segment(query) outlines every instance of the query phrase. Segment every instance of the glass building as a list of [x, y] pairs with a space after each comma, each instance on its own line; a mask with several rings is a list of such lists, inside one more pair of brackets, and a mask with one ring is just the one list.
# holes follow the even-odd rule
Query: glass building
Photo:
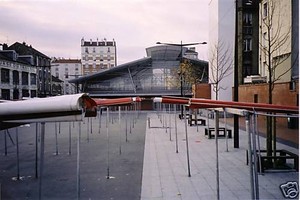
[[185, 76], [182, 72], [180, 67], [182, 62], [189, 63], [189, 66], [197, 71], [201, 75], [197, 82], [202, 83], [208, 83], [208, 62], [197, 59], [197, 53], [187, 47], [163, 45], [158, 46], [150, 47], [146, 49], [147, 57], [120, 65], [110, 69], [93, 74], [85, 76], [69, 81], [77, 86], [79, 92], [87, 92], [91, 97], [106, 98], [132, 96], [149, 97], [170, 95], [175, 96], [192, 96], [192, 84], [186, 80]]

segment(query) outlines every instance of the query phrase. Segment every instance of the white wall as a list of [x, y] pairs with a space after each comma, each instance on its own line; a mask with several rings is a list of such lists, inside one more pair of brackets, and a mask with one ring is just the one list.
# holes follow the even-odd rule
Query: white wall
[[[216, 46], [218, 42], [224, 43], [227, 47], [225, 48], [229, 48], [231, 52], [232, 62], [234, 58], [234, 45], [235, 23], [235, 0], [211, 0], [209, 5], [209, 9], [210, 13], [209, 18], [210, 25], [209, 30], [209, 55], [210, 67], [212, 64], [212, 57], [214, 52], [213, 50], [215, 46]], [[232, 67], [231, 74], [220, 82], [221, 87], [227, 90], [220, 90], [218, 99], [223, 100], [232, 100], [233, 75], [233, 64]], [[215, 99], [215, 93], [212, 88], [212, 99]], [[211, 80], [212, 73], [211, 75], [211, 68], [209, 76]]]

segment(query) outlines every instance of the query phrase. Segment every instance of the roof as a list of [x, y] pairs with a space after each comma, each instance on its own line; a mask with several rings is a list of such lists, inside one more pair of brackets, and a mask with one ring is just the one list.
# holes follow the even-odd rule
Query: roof
[[35, 49], [30, 45], [28, 45], [24, 42], [22, 43], [16, 42], [7, 48], [9, 49], [7, 50], [14, 50], [20, 55], [28, 55], [39, 56], [47, 59], [51, 59], [49, 57]]
[[56, 59], [51, 62], [53, 63], [81, 63], [81, 59], [72, 59], [68, 58], [70, 59]]
[[69, 82], [72, 83], [78, 83], [88, 81], [92, 81], [101, 77], [102, 80], [106, 79], [110, 79], [113, 77], [119, 76], [125, 72], [128, 72], [128, 68], [133, 67], [137, 67], [141, 65], [143, 65], [150, 64], [152, 59], [150, 58], [152, 57], [148, 57], [144, 58], [130, 62], [120, 65], [114, 67], [100, 72], [94, 74], [90, 74], [79, 78], [70, 80]]

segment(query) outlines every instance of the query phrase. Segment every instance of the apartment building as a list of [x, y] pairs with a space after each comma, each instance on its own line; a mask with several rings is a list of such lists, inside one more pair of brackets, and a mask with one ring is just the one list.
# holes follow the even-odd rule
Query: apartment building
[[51, 74], [63, 82], [62, 94], [74, 94], [77, 92], [76, 87], [73, 83], [69, 83], [69, 80], [76, 78], [78, 78], [82, 76], [82, 71], [81, 60], [79, 59], [69, 59], [59, 58], [57, 59], [53, 59], [51, 62]]
[[18, 55], [18, 57], [23, 57], [32, 61], [32, 65], [36, 67], [37, 81], [37, 95], [38, 97], [42, 97], [51, 96], [51, 74], [50, 63], [51, 59], [49, 57], [42, 53], [37, 50], [30, 45], [29, 45], [24, 42], [22, 43], [16, 42], [10, 46], [3, 46], [3, 50], [14, 50]]
[[299, 67], [299, 50], [299, 1], [295, 0], [262, 0], [260, 4], [260, 9], [259, 13], [260, 17], [259, 25], [260, 29], [260, 39], [259, 43], [260, 47], [259, 52], [259, 56], [260, 60], [259, 65], [259, 72], [261, 76], [266, 76], [269, 81], [270, 75], [272, 80], [276, 80], [277, 83], [282, 82], [288, 82], [298, 77], [297, 70]]
[[16, 100], [21, 99], [24, 97], [37, 97], [37, 70], [33, 63], [33, 58], [31, 55], [23, 56], [18, 55], [15, 50], [3, 50], [3, 46], [0, 44], [0, 70], [1, 74], [0, 81], [0, 99], [11, 100]]
[[101, 41], [97, 39], [96, 41], [91, 40], [89, 41], [85, 41], [83, 37], [81, 40], [81, 58], [83, 74], [84, 75], [95, 73], [97, 72], [106, 70], [116, 66], [117, 64], [116, 43], [114, 40], [110, 41], [106, 40], [105, 38]]

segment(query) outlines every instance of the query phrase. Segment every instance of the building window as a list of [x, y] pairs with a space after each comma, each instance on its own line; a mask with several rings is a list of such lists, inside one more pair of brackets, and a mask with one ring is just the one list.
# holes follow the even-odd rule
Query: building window
[[110, 53], [110, 47], [108, 47], [108, 51], [106, 52]]
[[37, 79], [36, 78], [36, 74], [31, 73], [30, 76], [30, 84], [32, 85], [36, 85]]
[[244, 23], [247, 25], [252, 25], [252, 13], [244, 13]]
[[10, 100], [10, 90], [8, 89], [2, 89], [1, 92], [1, 96], [2, 94], [1, 98], [5, 100]]
[[248, 38], [244, 40], [244, 51], [252, 51], [252, 39], [250, 38]]
[[54, 69], [57, 71], [59, 71], [59, 68]]
[[85, 49], [86, 54], [87, 53], [89, 53], [88, 48], [87, 46]]
[[263, 16], [264, 18], [267, 17], [268, 13], [268, 5], [266, 1], [263, 5]]
[[26, 72], [22, 72], [22, 85], [28, 85], [28, 73]]
[[1, 71], [1, 83], [9, 83], [10, 82], [9, 77], [9, 69], [6, 69], [2, 68]]
[[254, 103], [258, 103], [258, 94], [254, 94]]
[[15, 85], [19, 85], [19, 72], [15, 70], [13, 72], [13, 84]]

